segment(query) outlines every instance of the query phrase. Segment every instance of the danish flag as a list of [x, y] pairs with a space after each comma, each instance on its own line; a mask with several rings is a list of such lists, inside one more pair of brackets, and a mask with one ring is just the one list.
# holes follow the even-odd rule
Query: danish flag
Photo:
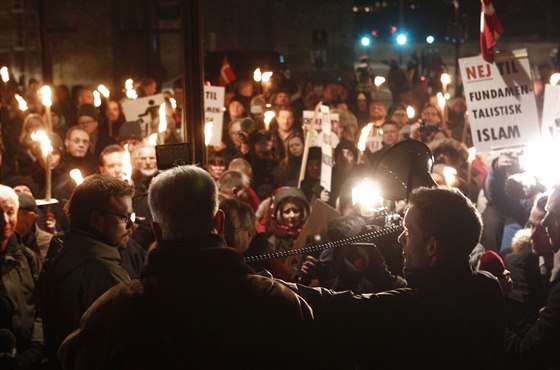
[[504, 29], [499, 20], [496, 13], [491, 0], [481, 0], [480, 46], [483, 59], [490, 63], [494, 63], [495, 53], [495, 48], [496, 42], [503, 33]]
[[224, 56], [222, 66], [220, 70], [219, 81], [218, 80], [219, 86], [225, 86], [234, 81], [237, 79], [227, 59], [227, 56]]

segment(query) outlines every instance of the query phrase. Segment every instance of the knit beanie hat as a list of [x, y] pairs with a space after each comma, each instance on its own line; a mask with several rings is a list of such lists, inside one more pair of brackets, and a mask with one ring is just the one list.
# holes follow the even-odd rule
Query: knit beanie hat
[[89, 104], [83, 104], [79, 106], [76, 116], [76, 120], [83, 116], [87, 116], [92, 118], [98, 121], [98, 114], [96, 109], [93, 105]]
[[493, 274], [496, 278], [501, 278], [505, 269], [504, 263], [501, 257], [495, 252], [490, 250], [485, 252], [481, 255], [480, 260], [479, 270], [487, 271]]

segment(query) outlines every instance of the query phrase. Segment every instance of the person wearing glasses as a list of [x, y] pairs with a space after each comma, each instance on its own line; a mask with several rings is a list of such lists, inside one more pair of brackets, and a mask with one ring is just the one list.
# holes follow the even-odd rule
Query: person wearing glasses
[[118, 283], [131, 281], [129, 275], [121, 265], [121, 258], [119, 248], [125, 247], [134, 229], [132, 205], [132, 187], [120, 180], [106, 175], [93, 175], [86, 178], [83, 183], [75, 188], [66, 206], [66, 212], [70, 222], [69, 232], [63, 236], [62, 247], [55, 257], [50, 249], [39, 282], [40, 287], [39, 300], [43, 315], [45, 341], [50, 361], [56, 361], [56, 352], [65, 337], [78, 327], [82, 315], [99, 296]]
[[84, 177], [97, 172], [96, 164], [96, 160], [90, 152], [89, 153], [90, 139], [89, 134], [83, 129], [77, 126], [73, 126], [68, 129], [65, 136], [64, 147], [65, 151], [62, 160], [62, 167], [68, 170], [75, 169], [79, 169]]

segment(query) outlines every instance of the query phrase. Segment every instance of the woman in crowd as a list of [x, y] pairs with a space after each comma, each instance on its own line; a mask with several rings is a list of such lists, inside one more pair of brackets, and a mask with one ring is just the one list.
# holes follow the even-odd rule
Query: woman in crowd
[[298, 180], [301, 166], [304, 147], [304, 140], [303, 135], [299, 132], [294, 132], [287, 137], [284, 143], [285, 146], [286, 156], [274, 170], [275, 183], [277, 187], [282, 186], [291, 186], [298, 187]]
[[[284, 251], [292, 249], [295, 241], [299, 235], [304, 224], [310, 212], [310, 206], [304, 194], [300, 189], [292, 187], [278, 188], [273, 195], [273, 213], [269, 225], [272, 235], [269, 239], [276, 251]], [[299, 264], [299, 260], [287, 258], [284, 262], [286, 268], [291, 275], [295, 275], [298, 271]]]
[[19, 146], [16, 155], [16, 161], [15, 172], [22, 174], [31, 174], [37, 163], [38, 159], [41, 155], [40, 143], [38, 141], [34, 141], [31, 137], [32, 134], [40, 130], [45, 130], [46, 126], [41, 116], [37, 114], [30, 114], [25, 119], [22, 126], [22, 130], [19, 139]]

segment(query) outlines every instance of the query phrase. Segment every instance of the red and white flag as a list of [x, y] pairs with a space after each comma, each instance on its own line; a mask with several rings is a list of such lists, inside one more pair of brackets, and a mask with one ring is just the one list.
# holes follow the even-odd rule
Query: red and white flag
[[492, 4], [492, 0], [481, 0], [480, 46], [483, 59], [490, 63], [494, 62], [496, 42], [503, 33], [504, 29], [499, 20]]
[[218, 80], [219, 86], [225, 86], [231, 83], [237, 79], [228, 61], [226, 55], [223, 60], [222, 66], [220, 70], [219, 81]]

